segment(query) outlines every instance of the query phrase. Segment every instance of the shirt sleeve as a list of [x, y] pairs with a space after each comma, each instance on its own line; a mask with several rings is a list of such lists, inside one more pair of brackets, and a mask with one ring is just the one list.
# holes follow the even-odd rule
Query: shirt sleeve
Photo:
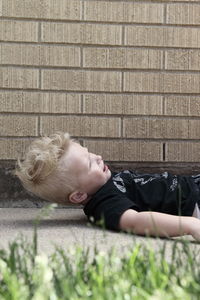
[[129, 209], [133, 209], [138, 211], [138, 207], [129, 198], [125, 197], [119, 197], [119, 195], [117, 195], [103, 201], [97, 205], [93, 212], [93, 215], [92, 215], [94, 223], [95, 223], [104, 227], [107, 229], [118, 231], [120, 230], [119, 225], [121, 215], [127, 210]]

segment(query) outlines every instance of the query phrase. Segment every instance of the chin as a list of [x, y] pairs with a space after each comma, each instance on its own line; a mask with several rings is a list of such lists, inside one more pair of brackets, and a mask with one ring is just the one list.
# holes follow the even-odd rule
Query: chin
[[110, 179], [111, 175], [111, 172], [108, 168], [106, 176], [107, 181], [106, 182]]

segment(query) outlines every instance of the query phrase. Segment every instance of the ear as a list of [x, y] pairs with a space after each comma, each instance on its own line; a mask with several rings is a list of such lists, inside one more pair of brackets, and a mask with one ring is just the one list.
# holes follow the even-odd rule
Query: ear
[[69, 195], [69, 198], [70, 202], [77, 204], [81, 204], [84, 200], [86, 200], [88, 196], [87, 193], [79, 192], [80, 191], [76, 191], [72, 193]]

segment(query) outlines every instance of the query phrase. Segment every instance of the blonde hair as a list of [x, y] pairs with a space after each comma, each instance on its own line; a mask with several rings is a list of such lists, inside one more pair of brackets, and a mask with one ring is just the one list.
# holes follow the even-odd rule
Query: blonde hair
[[50, 136], [46, 136], [36, 140], [30, 145], [23, 161], [18, 160], [18, 165], [16, 169], [15, 173], [21, 181], [24, 187], [29, 191], [38, 196], [42, 198], [53, 202], [62, 203], [69, 202], [68, 198], [69, 194], [73, 191], [74, 187], [74, 178], [69, 174], [69, 170], [67, 170], [67, 166], [64, 166], [59, 163], [62, 156], [67, 150], [71, 142], [73, 141], [68, 133], [59, 132]]

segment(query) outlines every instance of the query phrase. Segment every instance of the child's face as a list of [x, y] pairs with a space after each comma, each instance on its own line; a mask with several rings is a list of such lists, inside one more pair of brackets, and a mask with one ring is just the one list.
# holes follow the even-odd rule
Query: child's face
[[89, 195], [93, 195], [96, 191], [108, 181], [111, 176], [111, 173], [107, 165], [105, 165], [103, 160], [101, 156], [91, 153], [89, 153], [87, 148], [83, 147], [79, 144], [72, 141], [67, 153], [63, 157], [63, 163], [66, 163], [69, 171], [75, 178], [79, 191], [86, 193]]

